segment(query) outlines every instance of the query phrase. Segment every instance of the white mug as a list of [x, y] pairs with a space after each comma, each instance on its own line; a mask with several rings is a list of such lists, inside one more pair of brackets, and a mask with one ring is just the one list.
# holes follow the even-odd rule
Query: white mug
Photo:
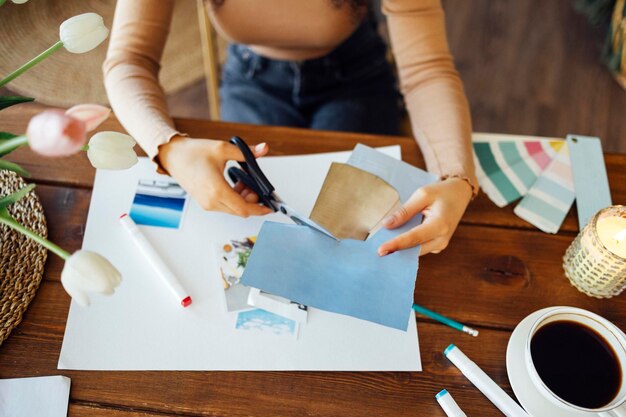
[[[568, 307], [559, 307], [543, 314], [534, 322], [526, 342], [524, 359], [527, 370], [534, 385], [545, 398], [562, 409], [572, 412], [585, 412], [592, 416], [617, 417], [626, 417], [626, 362], [626, 338], [623, 332], [612, 323], [598, 315], [580, 308]], [[615, 352], [618, 358], [622, 376], [621, 385], [617, 394], [611, 402], [600, 408], [592, 409], [581, 407], [566, 401], [554, 394], [542, 381], [535, 368], [531, 354], [531, 341], [536, 332], [543, 326], [554, 321], [575, 321], [592, 329], [602, 336]]]

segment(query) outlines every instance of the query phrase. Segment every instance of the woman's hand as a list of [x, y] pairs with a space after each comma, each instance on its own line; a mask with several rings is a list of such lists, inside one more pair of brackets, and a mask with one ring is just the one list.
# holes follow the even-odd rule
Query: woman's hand
[[[194, 139], [178, 136], [160, 147], [158, 158], [161, 164], [198, 203], [206, 210], [219, 211], [244, 217], [269, 214], [272, 210], [258, 204], [258, 196], [238, 182], [233, 189], [224, 178], [225, 163], [230, 160], [244, 161], [243, 155], [236, 146], [224, 141], [204, 139]], [[262, 156], [270, 150], [266, 143], [250, 147], [256, 158]]]
[[420, 212], [425, 216], [422, 224], [382, 244], [378, 249], [378, 255], [383, 256], [399, 250], [421, 245], [420, 256], [430, 253], [438, 253], [446, 248], [472, 196], [471, 186], [464, 180], [457, 178], [449, 178], [449, 179], [425, 186], [417, 190], [403, 206], [382, 222], [389, 229], [396, 228], [404, 224]]

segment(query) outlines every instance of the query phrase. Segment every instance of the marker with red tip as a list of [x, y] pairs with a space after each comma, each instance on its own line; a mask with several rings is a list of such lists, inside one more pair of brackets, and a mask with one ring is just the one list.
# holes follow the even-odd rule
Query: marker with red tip
[[129, 217], [126, 213], [120, 216], [120, 221], [123, 227], [127, 230], [134, 242], [153, 268], [157, 274], [170, 290], [177, 298], [183, 307], [188, 307], [192, 302], [191, 298], [175, 276], [167, 266], [149, 242], [142, 233], [130, 216]]
[[181, 305], [184, 307], [188, 307], [192, 302], [192, 300], [190, 296], [188, 296], [181, 301]]

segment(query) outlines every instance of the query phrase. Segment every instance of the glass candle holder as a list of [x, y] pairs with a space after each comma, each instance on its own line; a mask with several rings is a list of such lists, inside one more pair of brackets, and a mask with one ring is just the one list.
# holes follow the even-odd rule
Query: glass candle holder
[[571, 244], [563, 257], [563, 266], [565, 274], [573, 286], [585, 294], [599, 298], [609, 298], [620, 294], [626, 287], [626, 238], [623, 226], [626, 225], [626, 206], [612, 206], [603, 209], [596, 213]]

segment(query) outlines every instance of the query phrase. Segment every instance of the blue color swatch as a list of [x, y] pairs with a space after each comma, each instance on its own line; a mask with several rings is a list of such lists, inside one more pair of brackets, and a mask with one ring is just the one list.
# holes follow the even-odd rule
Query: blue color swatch
[[601, 209], [610, 206], [612, 202], [611, 196], [601, 143], [599, 138], [575, 135], [567, 135], [567, 142], [569, 146], [573, 180], [574, 184], [579, 225], [581, 231], [594, 214]]
[[185, 202], [185, 198], [161, 197], [137, 193], [134, 198], [129, 215], [134, 220], [136, 224], [141, 225], [153, 226], [169, 228], [179, 228]]

